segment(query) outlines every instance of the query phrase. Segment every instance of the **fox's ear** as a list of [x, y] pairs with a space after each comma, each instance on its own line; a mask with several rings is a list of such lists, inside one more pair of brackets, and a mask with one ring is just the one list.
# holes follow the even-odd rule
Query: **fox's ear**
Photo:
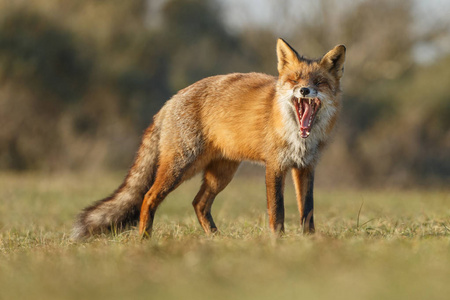
[[323, 57], [320, 62], [323, 68], [327, 69], [329, 72], [333, 74], [339, 79], [341, 78], [343, 74], [346, 49], [347, 48], [343, 45], [338, 45], [331, 50], [326, 54]]
[[285, 41], [283, 39], [279, 38], [277, 42], [277, 52], [278, 64], [277, 66], [279, 74], [284, 73], [285, 69], [291, 67], [295, 64], [299, 62], [299, 56], [297, 52]]

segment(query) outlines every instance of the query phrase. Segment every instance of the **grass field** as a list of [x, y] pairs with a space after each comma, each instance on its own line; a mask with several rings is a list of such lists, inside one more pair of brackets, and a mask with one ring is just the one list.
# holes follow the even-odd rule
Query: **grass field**
[[151, 240], [140, 242], [135, 230], [99, 237], [83, 243], [74, 243], [69, 240], [70, 227], [75, 215], [86, 205], [109, 194], [119, 185], [122, 175], [68, 175], [0, 174], [0, 299], [262, 299], [450, 299], [450, 191], [322, 190], [318, 187], [315, 192], [315, 213], [317, 234], [303, 237], [298, 228], [298, 214], [291, 183], [286, 186], [286, 235], [276, 240], [269, 232], [265, 207], [264, 178], [238, 176], [216, 200], [212, 210], [221, 234], [213, 238], [203, 235], [190, 203], [200, 183], [198, 178], [184, 184], [168, 197], [157, 213], [154, 234]]

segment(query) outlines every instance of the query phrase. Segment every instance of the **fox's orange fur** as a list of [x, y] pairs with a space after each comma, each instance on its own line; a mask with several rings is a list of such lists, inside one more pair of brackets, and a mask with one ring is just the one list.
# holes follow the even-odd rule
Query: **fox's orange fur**
[[267, 203], [270, 228], [275, 232], [282, 232], [284, 228], [284, 214], [283, 191], [286, 172], [292, 170], [302, 224], [307, 232], [314, 232], [313, 207], [313, 193], [314, 171], [320, 152], [326, 143], [335, 123], [340, 107], [340, 84], [345, 56], [345, 46], [337, 46], [319, 60], [309, 60], [298, 55], [296, 51], [280, 38], [277, 44], [278, 67], [279, 77], [256, 73], [220, 75], [203, 79], [180, 91], [168, 101], [154, 118], [154, 122], [145, 133], [134, 163], [121, 187], [110, 197], [100, 201], [85, 209], [79, 216], [73, 231], [73, 238], [81, 238], [140, 219], [139, 230], [141, 235], [150, 234], [156, 209], [168, 194], [180, 184], [199, 172], [203, 171], [203, 183], [193, 202], [194, 209], [201, 225], [207, 234], [217, 230], [211, 215], [211, 207], [215, 197], [231, 180], [241, 161], [250, 160], [266, 164]]

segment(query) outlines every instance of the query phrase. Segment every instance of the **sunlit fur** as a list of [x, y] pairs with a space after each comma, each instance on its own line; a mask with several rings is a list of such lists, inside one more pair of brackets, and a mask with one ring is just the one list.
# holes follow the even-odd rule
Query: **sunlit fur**
[[[216, 195], [229, 183], [241, 161], [248, 160], [263, 163], [266, 167], [267, 205], [269, 216], [269, 225], [274, 232], [282, 232], [284, 227], [283, 187], [286, 171], [293, 169], [299, 207], [302, 222], [308, 219], [310, 232], [314, 229], [312, 214], [312, 192], [314, 169], [320, 153], [334, 126], [340, 106], [340, 83], [345, 55], [345, 47], [337, 46], [320, 60], [308, 60], [301, 57], [285, 42], [279, 39], [277, 47], [279, 77], [258, 73], [220, 75], [203, 79], [180, 91], [168, 101], [154, 118], [154, 122], [145, 133], [134, 163], [121, 187], [111, 196], [87, 208], [79, 215], [72, 234], [75, 239], [106, 231], [112, 227], [119, 228], [140, 218], [139, 230], [141, 235], [150, 234], [156, 209], [168, 193], [184, 181], [199, 172], [203, 172], [203, 184], [193, 203], [199, 221], [206, 233], [217, 231], [211, 215], [211, 207]], [[316, 93], [321, 103], [308, 138], [302, 138], [299, 133], [299, 125], [292, 102], [300, 87], [307, 87]]]

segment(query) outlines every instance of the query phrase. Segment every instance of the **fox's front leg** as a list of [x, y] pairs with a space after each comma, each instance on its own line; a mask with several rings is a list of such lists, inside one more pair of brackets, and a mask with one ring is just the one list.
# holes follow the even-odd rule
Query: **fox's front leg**
[[266, 181], [267, 203], [269, 219], [269, 226], [273, 233], [280, 234], [284, 232], [284, 200], [283, 196], [285, 176], [286, 172], [282, 171], [275, 170], [268, 166], [266, 169]]
[[313, 197], [314, 175], [314, 170], [311, 166], [311, 168], [292, 168], [292, 175], [296, 192], [297, 199], [300, 216], [301, 224], [303, 228], [303, 233], [314, 233], [315, 229], [314, 225], [313, 208]]

